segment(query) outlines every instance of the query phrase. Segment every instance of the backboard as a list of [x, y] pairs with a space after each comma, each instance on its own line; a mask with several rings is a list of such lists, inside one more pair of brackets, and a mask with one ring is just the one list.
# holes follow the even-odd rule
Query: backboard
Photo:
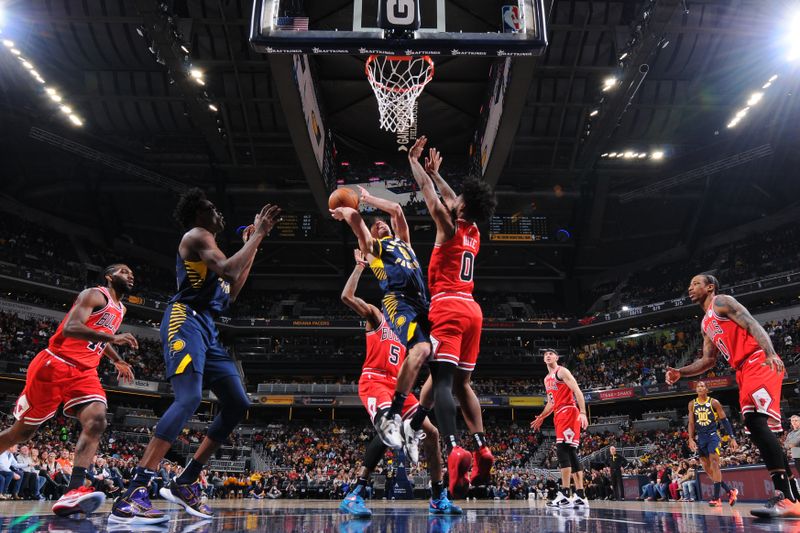
[[507, 57], [541, 55], [547, 45], [543, 0], [254, 0], [250, 40], [256, 51], [272, 54], [307, 53], [311, 54], [469, 56], [486, 56]]

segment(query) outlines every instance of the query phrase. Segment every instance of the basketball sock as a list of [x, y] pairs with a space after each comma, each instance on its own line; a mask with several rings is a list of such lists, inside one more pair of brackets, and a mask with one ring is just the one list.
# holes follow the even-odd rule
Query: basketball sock
[[569, 498], [571, 495], [570, 487], [561, 487], [560, 491], [565, 497]]
[[732, 490], [726, 482], [722, 481], [720, 481], [722, 489], [726, 491], [728, 493], [730, 493]]
[[800, 501], [800, 486], [798, 486], [797, 480], [794, 476], [792, 472], [788, 458], [784, 453], [784, 459], [785, 469], [791, 491], [795, 501]]
[[448, 453], [449, 454], [453, 449], [454, 448], [458, 446], [457, 440], [455, 436], [456, 435], [449, 434], [451, 435], [446, 435], [445, 438], [446, 449]]
[[719, 482], [715, 482], [713, 488], [713, 500], [718, 500], [720, 499], [720, 495], [721, 483]]
[[148, 486], [150, 482], [154, 477], [156, 472], [140, 466], [137, 466], [134, 470], [134, 475], [130, 482], [128, 489], [125, 493], [125, 497], [129, 496], [138, 488]]
[[789, 481], [786, 476], [785, 472], [781, 471], [777, 472], [772, 472], [770, 473], [775, 489], [782, 492], [785, 498], [795, 501], [795, 499], [789, 484]]
[[417, 410], [411, 419], [410, 426], [412, 430], [417, 431], [421, 428], [425, 420], [431, 411], [420, 404]]
[[431, 487], [431, 498], [434, 500], [440, 499], [444, 488], [444, 484], [443, 480], [441, 480], [437, 482], [432, 482]]
[[485, 446], [487, 446], [487, 443], [484, 432], [477, 432], [473, 434], [473, 435], [477, 448], [479, 449]]
[[404, 405], [408, 395], [396, 390], [393, 398], [388, 414], [390, 418], [397, 414], [397, 415], [401, 414]]
[[194, 483], [199, 476], [205, 465], [192, 458], [183, 471], [175, 480], [176, 484], [181, 485], [188, 485]]
[[86, 477], [86, 467], [79, 467], [75, 466], [77, 467], [73, 467], [72, 472], [68, 486], [67, 491], [70, 491], [81, 487], [84, 485], [84, 481]]

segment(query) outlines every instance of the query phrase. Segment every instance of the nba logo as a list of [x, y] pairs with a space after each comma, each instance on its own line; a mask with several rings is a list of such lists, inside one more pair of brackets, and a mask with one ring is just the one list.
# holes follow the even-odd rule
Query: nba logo
[[517, 33], [523, 31], [523, 25], [520, 10], [518, 5], [506, 5], [502, 7], [503, 29], [503, 33]]

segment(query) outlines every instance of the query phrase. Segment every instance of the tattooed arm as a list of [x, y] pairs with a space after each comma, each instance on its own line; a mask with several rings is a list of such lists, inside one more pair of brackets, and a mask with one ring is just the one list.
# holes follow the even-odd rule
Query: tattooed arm
[[721, 295], [713, 299], [714, 313], [720, 316], [728, 318], [744, 329], [753, 336], [760, 347], [765, 353], [766, 359], [765, 365], [769, 366], [775, 371], [781, 373], [784, 369], [784, 364], [776, 352], [769, 335], [753, 316], [749, 312], [746, 308], [733, 297], [726, 295]]

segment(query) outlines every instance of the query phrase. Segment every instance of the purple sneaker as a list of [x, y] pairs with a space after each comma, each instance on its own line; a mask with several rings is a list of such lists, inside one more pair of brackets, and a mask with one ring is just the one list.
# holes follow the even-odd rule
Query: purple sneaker
[[214, 515], [210, 507], [202, 503], [200, 486], [197, 482], [187, 485], [183, 485], [177, 484], [174, 479], [168, 486], [160, 489], [159, 494], [165, 499], [173, 503], [183, 506], [188, 513], [194, 516], [205, 519], [211, 519]]
[[148, 497], [148, 491], [147, 487], [137, 487], [128, 497], [122, 496], [115, 501], [112, 507], [112, 511], [109, 517], [109, 522], [136, 525], [145, 525], [156, 524], [168, 521], [169, 517], [159, 510], [154, 508]]

